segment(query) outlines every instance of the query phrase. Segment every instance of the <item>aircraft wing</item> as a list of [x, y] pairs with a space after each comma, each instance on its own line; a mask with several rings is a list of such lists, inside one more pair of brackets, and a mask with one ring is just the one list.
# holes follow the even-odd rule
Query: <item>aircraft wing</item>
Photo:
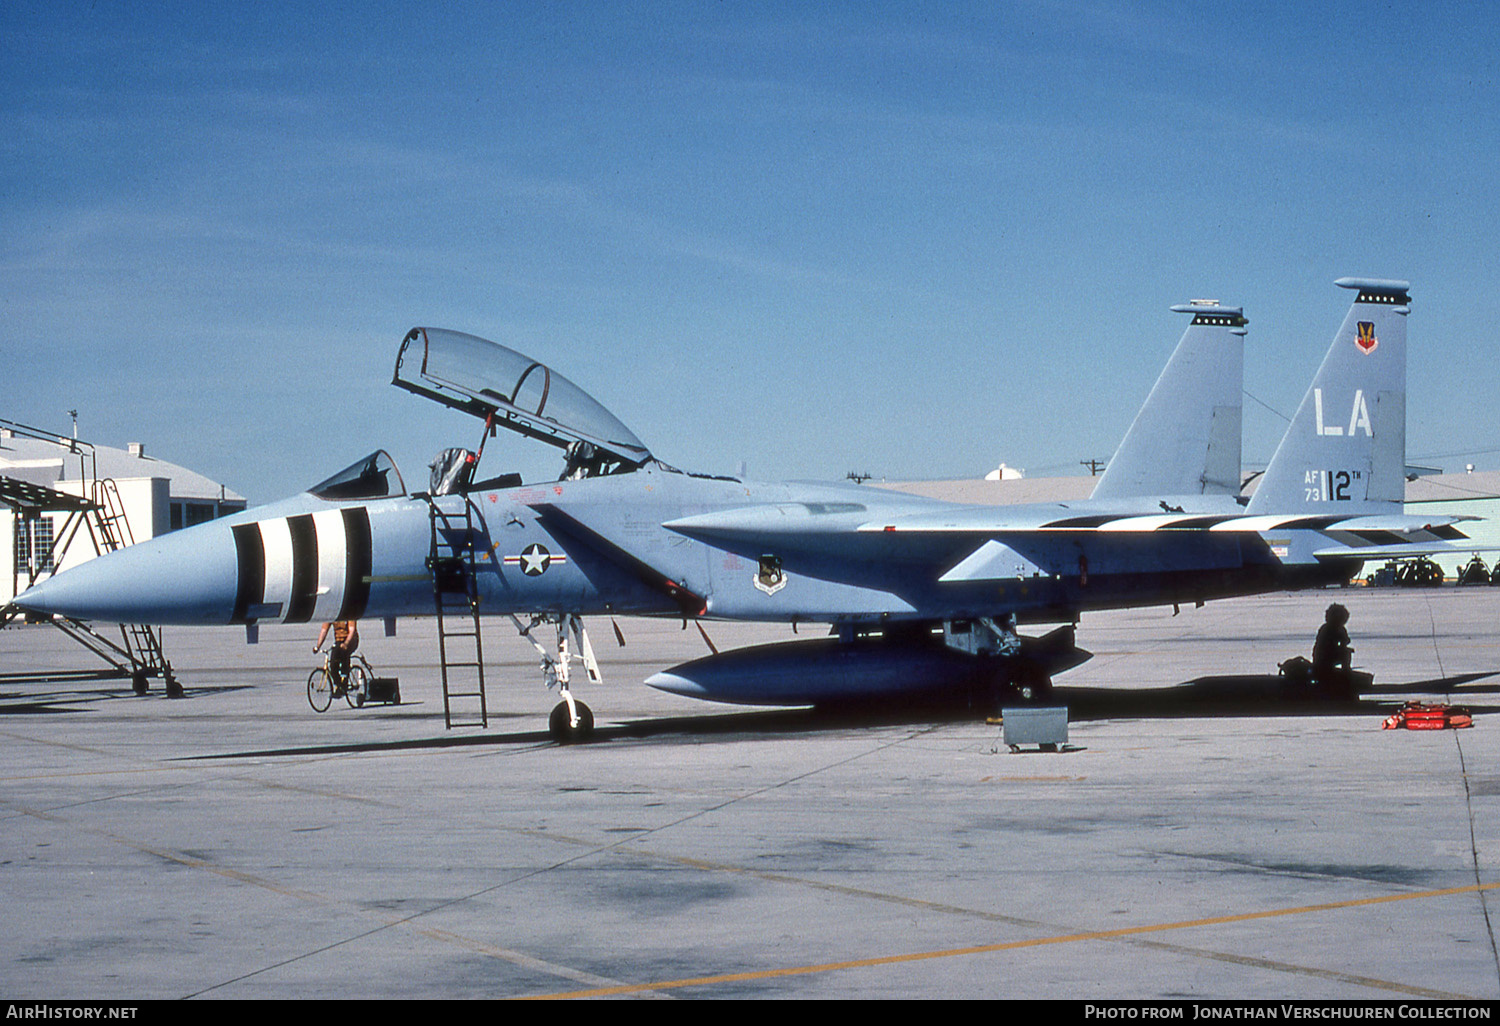
[[948, 553], [937, 580], [947, 583], [1078, 573], [1076, 551], [1063, 543], [1084, 544], [1097, 555], [1113, 551], [1153, 552], [1161, 559], [1179, 547], [1196, 549], [1249, 536], [1263, 541], [1274, 557], [1286, 561], [1292, 548], [1283, 540], [1295, 533], [1302, 539], [1291, 561], [1376, 560], [1422, 555], [1466, 553], [1500, 546], [1477, 545], [1455, 525], [1477, 517], [1458, 515], [1363, 514], [1349, 515], [1106, 512], [1052, 504], [1011, 507], [951, 505], [869, 521], [863, 514], [810, 515], [795, 504], [713, 512], [667, 522], [667, 529], [731, 547], [802, 553], [837, 544], [840, 534], [856, 543], [864, 559], [910, 560], [913, 552]]
[[1196, 532], [1200, 531], [1250, 533], [1293, 530], [1338, 531], [1368, 535], [1367, 541], [1393, 540], [1384, 536], [1427, 532], [1437, 540], [1461, 540], [1467, 537], [1451, 525], [1480, 518], [1465, 515], [1329, 514], [1250, 515], [1243, 513], [1105, 511], [1090, 509], [1087, 505], [1035, 504], [1012, 506], [941, 504], [920, 512], [901, 511], [882, 519], [871, 519], [863, 506], [842, 510], [831, 504], [783, 503], [711, 512], [667, 521], [663, 526], [680, 533], [707, 538], [779, 540], [798, 536], [823, 537], [840, 533], [914, 535], [954, 534], [1115, 533]]
[[1406, 535], [1425, 531], [1442, 540], [1458, 540], [1467, 537], [1451, 525], [1481, 518], [1465, 515], [1414, 516], [1402, 514], [1353, 515], [1238, 515], [1179, 513], [1157, 514], [1068, 512], [1063, 516], [1033, 517], [1030, 509], [966, 506], [952, 511], [894, 518], [886, 522], [875, 521], [859, 525], [857, 531], [905, 534], [1050, 532], [1149, 533], [1164, 531], [1199, 531], [1249, 533], [1295, 530], [1337, 531], [1367, 534], [1372, 544], [1384, 535]]
[[1481, 518], [1464, 515], [1414, 516], [1402, 514], [1353, 515], [1246, 515], [1234, 516], [1178, 514], [1118, 515], [1100, 514], [1062, 517], [1023, 525], [980, 509], [961, 514], [902, 518], [890, 523], [869, 523], [857, 529], [863, 533], [881, 532], [901, 536], [948, 533], [988, 535], [990, 540], [976, 548], [971, 560], [1008, 537], [1055, 533], [1064, 535], [1095, 534], [1101, 537], [1163, 533], [1179, 537], [1197, 534], [1266, 536], [1291, 532], [1317, 532], [1330, 542], [1313, 548], [1309, 555], [1319, 560], [1353, 559], [1374, 560], [1427, 555], [1456, 554], [1495, 549], [1500, 546], [1477, 544], [1454, 525]]

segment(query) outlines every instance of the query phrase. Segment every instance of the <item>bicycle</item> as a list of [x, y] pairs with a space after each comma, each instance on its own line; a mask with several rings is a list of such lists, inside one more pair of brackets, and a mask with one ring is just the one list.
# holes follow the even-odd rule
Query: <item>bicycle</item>
[[332, 649], [325, 657], [324, 665], [313, 670], [309, 676], [307, 684], [307, 692], [309, 703], [315, 711], [320, 713], [328, 710], [335, 699], [344, 697], [352, 709], [363, 706], [368, 693], [368, 682], [373, 675], [373, 669], [363, 655], [357, 652], [351, 655], [348, 673], [341, 678], [332, 665]]

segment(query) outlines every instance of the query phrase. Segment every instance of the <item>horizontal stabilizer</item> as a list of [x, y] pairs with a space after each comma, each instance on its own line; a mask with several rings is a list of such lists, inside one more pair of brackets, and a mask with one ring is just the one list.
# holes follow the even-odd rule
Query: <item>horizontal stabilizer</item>
[[1373, 561], [1421, 556], [1468, 556], [1480, 551], [1500, 551], [1500, 544], [1477, 544], [1470, 541], [1461, 544], [1427, 541], [1402, 544], [1355, 546], [1334, 546], [1317, 549], [1311, 555], [1320, 560], [1361, 559], [1367, 561]]

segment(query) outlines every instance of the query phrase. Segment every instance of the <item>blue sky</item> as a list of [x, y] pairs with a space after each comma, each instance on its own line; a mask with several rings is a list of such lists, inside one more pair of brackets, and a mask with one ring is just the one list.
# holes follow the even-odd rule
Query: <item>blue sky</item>
[[[134, 441], [261, 501], [300, 489], [379, 445], [390, 449], [415, 487], [437, 448], [478, 442], [474, 423], [389, 386], [397, 344], [413, 324], [449, 327], [494, 339], [552, 364], [606, 404], [667, 462], [691, 470], [834, 480], [854, 469], [892, 478], [979, 476], [1002, 460], [1031, 474], [1082, 472], [1078, 461], [1110, 455], [1184, 327], [1168, 306], [1206, 295], [1246, 309], [1246, 464], [1269, 458], [1290, 415], [1348, 305], [1340, 275], [1411, 279], [1409, 455], [1450, 467], [1500, 468], [1496, 160], [1500, 153], [1500, 9], [1491, 4], [875, 3], [88, 4], [11, 2], [2, 7], [0, 292], [5, 359], [0, 416], [64, 430], [75, 407], [83, 436], [111, 445]], [[555, 473], [553, 452], [503, 437], [491, 468]]]

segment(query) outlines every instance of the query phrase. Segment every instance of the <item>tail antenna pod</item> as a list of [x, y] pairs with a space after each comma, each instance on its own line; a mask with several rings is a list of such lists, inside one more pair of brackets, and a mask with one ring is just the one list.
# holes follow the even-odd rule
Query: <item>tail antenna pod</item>
[[1342, 288], [1357, 290], [1356, 303], [1408, 307], [1410, 303], [1409, 291], [1410, 283], [1405, 280], [1346, 277], [1335, 280], [1335, 285]]

